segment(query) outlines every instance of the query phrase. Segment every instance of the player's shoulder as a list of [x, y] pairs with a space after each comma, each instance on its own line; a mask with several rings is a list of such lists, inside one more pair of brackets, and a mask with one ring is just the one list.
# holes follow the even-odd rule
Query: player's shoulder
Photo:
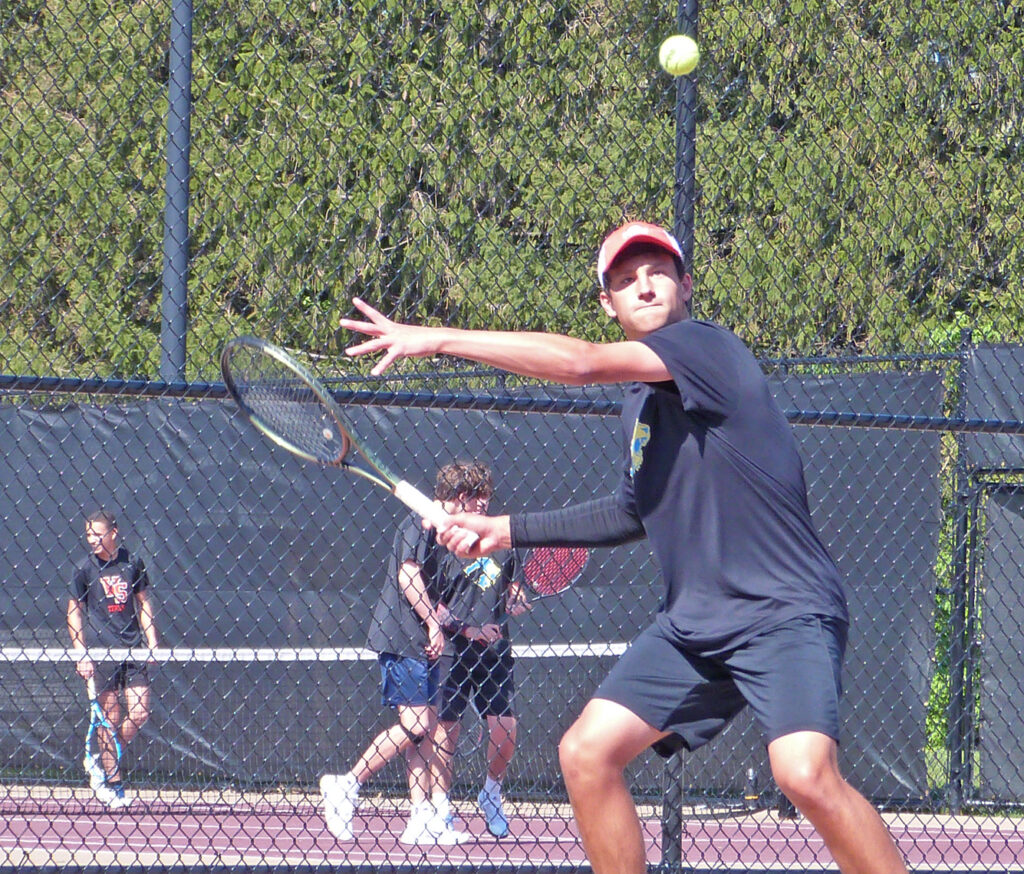
[[79, 577], [89, 574], [96, 565], [92, 555], [86, 554], [73, 559], [72, 563], [73, 573], [75, 577]]

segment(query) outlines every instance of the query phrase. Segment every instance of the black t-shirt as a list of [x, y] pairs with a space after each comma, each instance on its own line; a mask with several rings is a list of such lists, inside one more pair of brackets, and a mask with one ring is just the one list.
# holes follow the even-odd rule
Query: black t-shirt
[[144, 562], [139, 558], [132, 559], [127, 549], [121, 546], [113, 559], [106, 561], [91, 553], [77, 563], [73, 573], [71, 591], [72, 597], [82, 603], [86, 616], [86, 646], [135, 647], [143, 643], [135, 595], [148, 587], [149, 581]]
[[428, 599], [431, 607], [449, 595], [451, 586], [448, 580], [458, 573], [458, 568], [451, 565], [450, 552], [436, 542], [435, 531], [423, 529], [419, 516], [410, 515], [401, 524], [396, 534], [385, 580], [374, 613], [368, 636], [368, 647], [376, 652], [425, 659], [425, 648], [428, 642], [425, 626], [402, 591], [399, 581], [399, 570], [406, 561], [418, 566], [426, 585]]
[[[518, 557], [514, 551], [508, 551], [477, 559], [460, 561], [456, 559], [458, 572], [452, 579], [447, 604], [452, 614], [465, 624], [479, 627], [491, 623], [498, 624], [502, 629], [502, 639], [488, 647], [494, 651], [511, 650], [508, 635], [508, 618], [505, 607], [507, 594], [519, 571]], [[457, 650], [469, 641], [462, 635], [456, 635], [452, 638]]]
[[619, 495], [622, 504], [641, 518], [667, 582], [665, 599], [656, 620], [673, 638], [694, 651], [710, 654], [733, 648], [753, 636], [798, 615], [821, 614], [848, 621], [845, 598], [837, 568], [816, 533], [808, 508], [803, 467], [792, 431], [773, 398], [758, 362], [737, 336], [722, 327], [703, 321], [685, 320], [657, 330], [642, 341], [662, 359], [674, 381], [654, 385], [634, 384], [627, 393], [622, 418], [626, 441], [626, 468]]

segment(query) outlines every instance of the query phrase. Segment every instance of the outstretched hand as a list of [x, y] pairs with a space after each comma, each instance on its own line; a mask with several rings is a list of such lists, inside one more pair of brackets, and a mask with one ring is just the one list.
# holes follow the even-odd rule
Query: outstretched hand
[[385, 353], [370, 372], [374, 375], [380, 375], [390, 367], [393, 362], [403, 357], [428, 357], [439, 353], [439, 333], [442, 329], [429, 327], [408, 325], [393, 321], [375, 308], [358, 298], [353, 298], [353, 305], [366, 317], [367, 321], [343, 318], [338, 323], [343, 328], [368, 335], [373, 338], [346, 348], [345, 353], [354, 357], [381, 352]]

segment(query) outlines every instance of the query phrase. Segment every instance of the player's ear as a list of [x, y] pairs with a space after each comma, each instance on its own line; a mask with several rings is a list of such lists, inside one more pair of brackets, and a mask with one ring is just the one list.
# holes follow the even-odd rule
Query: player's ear
[[610, 296], [603, 288], [599, 296], [599, 301], [603, 309], [608, 316], [614, 319], [617, 318], [617, 313]]
[[686, 302], [691, 301], [693, 290], [693, 281], [691, 273], [683, 273], [679, 281], [680, 292], [682, 300]]

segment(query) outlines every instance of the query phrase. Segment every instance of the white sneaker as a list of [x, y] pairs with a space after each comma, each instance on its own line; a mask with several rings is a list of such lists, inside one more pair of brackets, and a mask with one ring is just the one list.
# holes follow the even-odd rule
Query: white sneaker
[[500, 794], [488, 792], [486, 789], [482, 789], [477, 798], [478, 804], [485, 818], [488, 830], [493, 837], [502, 838], [509, 834], [509, 824], [504, 812]]
[[109, 808], [114, 809], [121, 809], [126, 808], [132, 804], [133, 798], [126, 793], [122, 785], [119, 784], [115, 787], [108, 787], [114, 794], [113, 799], [107, 803]]
[[429, 802], [416, 806], [411, 810], [407, 824], [399, 839], [399, 843], [415, 845], [432, 845], [438, 843], [429, 826], [435, 814]]
[[454, 824], [455, 820], [448, 797], [435, 799], [433, 804], [434, 812], [427, 826], [428, 830], [433, 837], [436, 844], [444, 846], [452, 846], [460, 844], [468, 840], [470, 836], [466, 833], [456, 829]]
[[456, 829], [446, 821], [443, 816], [437, 816], [429, 822], [427, 828], [433, 839], [433, 843], [442, 846], [453, 846], [462, 844], [470, 839], [470, 835], [465, 832]]
[[320, 788], [324, 803], [324, 816], [328, 830], [338, 841], [348, 841], [353, 839], [352, 822], [359, 798], [359, 784], [350, 774], [343, 775], [324, 775], [320, 780]]
[[84, 768], [89, 777], [90, 783], [90, 787], [95, 791], [106, 782], [106, 774], [99, 759], [90, 753], [87, 753], [83, 761]]
[[104, 781], [94, 788], [94, 792], [98, 800], [107, 805], [112, 806], [118, 796], [113, 788]]

